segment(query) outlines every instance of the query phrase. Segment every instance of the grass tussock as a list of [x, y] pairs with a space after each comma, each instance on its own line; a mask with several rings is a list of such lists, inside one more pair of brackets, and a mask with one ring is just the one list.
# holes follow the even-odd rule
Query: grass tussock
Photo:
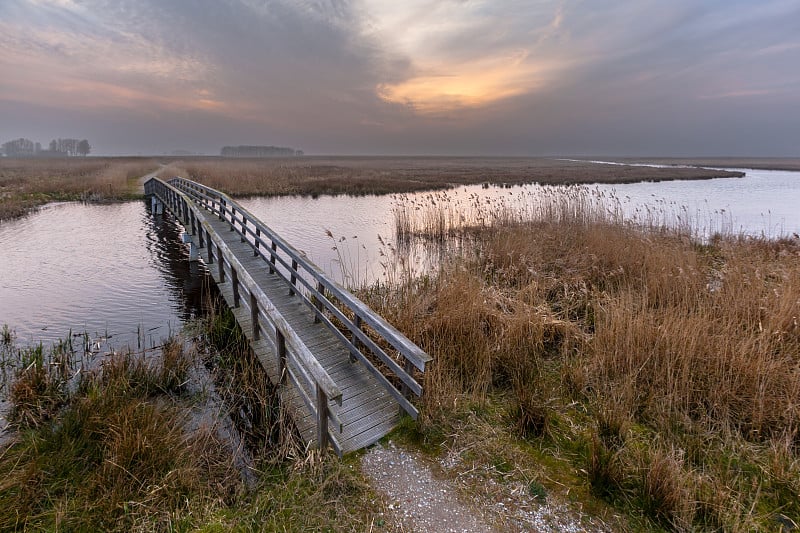
[[[425, 375], [424, 428], [452, 447], [459, 444], [447, 438], [458, 419], [504, 406], [506, 443], [524, 441], [574, 465], [596, 497], [670, 529], [772, 530], [783, 520], [799, 521], [796, 476], [800, 454], [800, 324], [800, 244], [794, 240], [773, 241], [723, 236], [701, 244], [686, 230], [622, 224], [611, 214], [588, 211], [579, 203], [552, 206], [557, 216], [545, 210], [458, 230], [468, 234], [470, 245], [458, 248], [437, 275], [371, 291], [365, 297], [435, 358]], [[439, 234], [439, 225], [416, 222], [416, 234]]]
[[[12, 389], [11, 400], [15, 411], [28, 414], [16, 417], [17, 435], [0, 456], [0, 510], [0, 529], [89, 530], [120, 531], [165, 529], [192, 523], [197, 513], [231, 500], [239, 483], [239, 476], [223, 446], [212, 431], [189, 432], [186, 428], [186, 412], [178, 395], [188, 364], [188, 356], [177, 342], [168, 342], [163, 351], [170, 354], [156, 363], [134, 355], [118, 355], [104, 362], [102, 367], [83, 376], [73, 392], [66, 394], [67, 382], [47, 369], [49, 365], [29, 366], [22, 371]], [[59, 406], [55, 405], [47, 388], [34, 389], [26, 384], [26, 395], [16, 394], [20, 383], [48, 381], [60, 381]], [[49, 377], [31, 378], [33, 369]], [[36, 416], [43, 412], [42, 405], [47, 407], [48, 417]], [[36, 391], [43, 399], [33, 403]]]
[[33, 159], [0, 158], [0, 221], [21, 216], [38, 206], [52, 201], [71, 201], [106, 202], [133, 198], [139, 194], [139, 178], [159, 168], [157, 161], [144, 158], [89, 158]]

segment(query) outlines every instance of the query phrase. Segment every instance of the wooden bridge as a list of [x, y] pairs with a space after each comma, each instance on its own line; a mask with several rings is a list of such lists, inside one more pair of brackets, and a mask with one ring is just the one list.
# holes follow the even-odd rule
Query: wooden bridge
[[189, 243], [192, 259], [202, 258], [270, 379], [278, 388], [281, 399], [306, 442], [324, 448], [329, 443], [339, 455], [370, 445], [394, 429], [403, 411], [416, 419], [419, 413], [410, 400], [412, 395], [421, 396], [422, 388], [417, 380], [431, 358], [361, 301], [329, 277], [301, 253], [225, 194], [189, 180], [175, 177], [167, 182], [154, 177], [145, 183], [145, 194], [151, 198], [154, 213], [162, 213], [165, 207], [185, 226], [184, 242]]

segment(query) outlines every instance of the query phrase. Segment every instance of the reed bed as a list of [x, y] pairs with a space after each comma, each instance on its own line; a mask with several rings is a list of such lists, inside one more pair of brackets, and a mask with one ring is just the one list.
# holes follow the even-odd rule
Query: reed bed
[[[425, 377], [423, 435], [474, 459], [476, 439], [495, 451], [485, 461], [496, 461], [498, 452], [514, 458], [514, 468], [530, 473], [532, 462], [555, 465], [545, 474], [612, 505], [669, 529], [774, 530], [782, 524], [800, 523], [800, 289], [800, 244], [796, 239], [774, 241], [729, 235], [699, 241], [690, 225], [663, 227], [659, 213], [650, 214], [650, 223], [623, 223], [614, 209], [579, 191], [570, 191], [522, 209], [504, 211], [491, 202], [483, 203], [463, 220], [453, 220], [453, 211], [441, 197], [430, 197], [428, 205], [404, 207], [395, 213], [397, 227], [409, 231], [405, 238], [448, 239], [468, 233], [470, 246], [453, 248], [438, 274], [416, 279], [397, 277], [398, 283], [365, 291], [367, 300], [435, 358]], [[490, 434], [463, 423], [472, 416], [496, 421]], [[577, 480], [562, 473], [565, 465], [582, 474]], [[539, 450], [520, 454], [512, 451], [528, 445]]]
[[286, 159], [250, 159], [194, 158], [173, 161], [160, 175], [165, 176], [181, 175], [236, 196], [249, 196], [347, 194], [357, 195], [399, 193], [443, 189], [462, 184], [513, 184], [536, 183], [560, 185], [582, 183], [619, 183], [681, 179], [705, 179], [715, 177], [737, 177], [742, 173], [696, 168], [677, 168], [673, 169], [601, 165], [585, 162], [543, 158], [363, 157], [303, 157]]
[[22, 216], [39, 205], [54, 201], [70, 201], [107, 202], [133, 198], [140, 194], [138, 180], [147, 173], [158, 169], [158, 164], [155, 160], [144, 158], [89, 158], [33, 159], [0, 158], [0, 220]]

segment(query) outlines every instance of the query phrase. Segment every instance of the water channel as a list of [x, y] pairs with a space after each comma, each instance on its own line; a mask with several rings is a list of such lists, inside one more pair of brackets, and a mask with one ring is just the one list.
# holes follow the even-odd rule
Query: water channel
[[[0, 223], [0, 328], [5, 323], [15, 331], [18, 344], [54, 342], [70, 334], [84, 334], [92, 340], [100, 339], [110, 350], [154, 344], [201, 313], [201, 297], [207, 277], [201, 264], [191, 263], [179, 237], [183, 228], [170, 217], [152, 217], [143, 201], [110, 205], [52, 204], [25, 218]], [[530, 185], [514, 188], [470, 186], [437, 193], [419, 193], [399, 196], [250, 198], [240, 202], [341, 283], [354, 286], [385, 278], [395, 262], [406, 259], [423, 270], [438, 260], [420, 245], [396, 252], [393, 211], [401, 205], [413, 210], [434, 203], [445, 206], [458, 220], [470, 221], [496, 209], [528, 209], [539, 198], [558, 189]], [[701, 238], [722, 230], [775, 238], [800, 233], [800, 172], [746, 170], [746, 178], [588, 186], [579, 190], [610, 203], [627, 217], [682, 224], [689, 219]]]

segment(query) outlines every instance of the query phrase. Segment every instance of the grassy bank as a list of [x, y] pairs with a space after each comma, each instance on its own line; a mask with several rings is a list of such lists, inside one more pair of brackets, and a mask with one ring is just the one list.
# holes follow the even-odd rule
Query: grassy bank
[[55, 201], [72, 201], [107, 202], [133, 198], [140, 194], [138, 180], [144, 175], [157, 169], [159, 164], [154, 160], [143, 158], [92, 158], [35, 159], [0, 158], [0, 220], [19, 217], [40, 205]]
[[[1, 414], [9, 419], [13, 433], [0, 439], [0, 530], [141, 531], [366, 531], [380, 510], [381, 500], [365, 484], [352, 457], [344, 461], [303, 449], [264, 374], [229, 312], [217, 308], [197, 331], [197, 344], [169, 339], [158, 353], [108, 355], [89, 369], [82, 367], [70, 341], [58, 343], [51, 348], [15, 348], [11, 328], [2, 330], [3, 375], [8, 411]], [[214, 375], [198, 383], [197, 373]]]
[[[516, 480], [604, 513], [605, 504], [627, 514], [633, 528], [662, 527], [681, 530], [771, 531], [800, 521], [800, 323], [800, 243], [719, 236], [701, 245], [686, 231], [628, 226], [576, 198], [565, 198], [545, 209], [493, 218], [479, 227], [460, 230], [460, 243], [437, 275], [372, 288], [364, 294], [369, 303], [432, 355], [435, 363], [426, 374], [423, 423], [408, 430], [409, 439], [459, 465], [457, 475], [476, 475], [475, 493], [485, 493], [488, 479]], [[435, 243], [442, 238], [440, 204], [395, 214], [415, 220], [397, 225]]]
[[305, 157], [288, 159], [244, 159], [198, 158], [175, 161], [161, 173], [165, 176], [181, 175], [236, 196], [261, 195], [384, 194], [439, 189], [461, 184], [510, 184], [539, 183], [543, 184], [622, 183], [679, 179], [706, 179], [714, 177], [734, 177], [742, 174], [693, 168], [673, 169], [611, 166], [546, 158], [394, 157]]

